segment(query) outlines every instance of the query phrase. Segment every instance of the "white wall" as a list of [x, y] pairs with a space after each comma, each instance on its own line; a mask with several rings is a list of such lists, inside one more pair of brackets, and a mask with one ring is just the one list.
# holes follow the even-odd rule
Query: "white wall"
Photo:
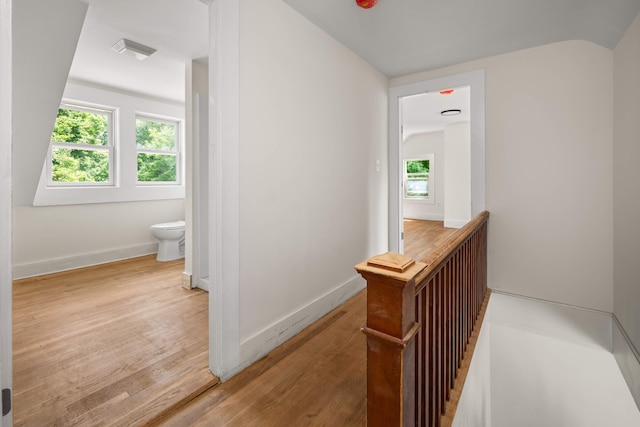
[[442, 221], [444, 218], [444, 185], [445, 181], [444, 176], [444, 165], [445, 161], [444, 152], [444, 132], [434, 132], [414, 134], [407, 137], [403, 142], [402, 148], [403, 152], [403, 160], [412, 159], [423, 159], [430, 154], [434, 154], [434, 165], [432, 166], [431, 181], [429, 184], [432, 194], [433, 200], [427, 201], [407, 199], [403, 199], [403, 214], [404, 218]]
[[483, 68], [486, 79], [486, 207], [491, 213], [489, 237], [489, 285], [495, 289], [611, 312], [613, 308], [613, 218], [612, 210], [613, 164], [612, 136], [613, 132], [613, 51], [582, 41], [567, 41], [488, 58], [455, 66], [393, 79], [390, 85], [395, 86]]
[[471, 169], [470, 124], [466, 122], [446, 126], [444, 133], [444, 184], [444, 227], [462, 228], [471, 218]]
[[19, 0], [13, 4], [13, 20], [20, 24], [14, 26], [14, 30], [13, 81], [13, 165], [14, 183], [13, 202], [14, 206], [27, 206], [32, 204], [53, 128], [56, 116], [88, 5], [75, 0], [62, 0], [53, 2], [46, 0]]
[[[640, 273], [638, 269], [638, 257], [640, 253], [640, 225], [637, 221], [640, 217], [640, 169], [637, 164], [640, 157], [640, 145], [637, 140], [640, 130], [640, 37], [640, 16], [635, 21], [614, 50], [614, 115], [615, 119], [614, 134], [614, 249], [614, 313], [636, 350], [640, 350]], [[633, 385], [636, 401], [640, 406], [640, 371], [636, 367], [635, 380]], [[633, 355], [629, 353], [629, 360], [633, 360]]]
[[[354, 264], [387, 249], [387, 196], [386, 149], [388, 80], [354, 54], [279, 0], [246, 0], [240, 3], [240, 169], [240, 331], [243, 360], [258, 357], [331, 309], [364, 285], [353, 269]], [[380, 160], [382, 170], [376, 173], [376, 160]]]

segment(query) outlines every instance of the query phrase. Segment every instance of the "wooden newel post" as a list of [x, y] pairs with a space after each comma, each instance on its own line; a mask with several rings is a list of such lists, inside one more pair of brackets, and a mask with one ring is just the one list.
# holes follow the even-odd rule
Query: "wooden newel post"
[[362, 330], [367, 336], [367, 426], [414, 426], [416, 421], [415, 358], [415, 337], [421, 326], [416, 322], [415, 278], [427, 265], [416, 261], [412, 259], [396, 253], [384, 253], [359, 264], [355, 268], [367, 281], [367, 323]]

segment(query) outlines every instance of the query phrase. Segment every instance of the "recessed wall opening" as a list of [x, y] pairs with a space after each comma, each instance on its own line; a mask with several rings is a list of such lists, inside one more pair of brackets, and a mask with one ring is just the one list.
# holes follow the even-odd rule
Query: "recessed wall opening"
[[406, 250], [420, 257], [427, 252], [415, 253], [413, 243], [418, 237], [424, 242], [424, 236], [432, 235], [434, 240], [449, 235], [446, 230], [452, 231], [463, 226], [484, 207], [484, 78], [480, 71], [395, 87], [390, 90], [390, 149], [389, 153], [390, 171], [389, 235], [390, 249], [404, 254]]

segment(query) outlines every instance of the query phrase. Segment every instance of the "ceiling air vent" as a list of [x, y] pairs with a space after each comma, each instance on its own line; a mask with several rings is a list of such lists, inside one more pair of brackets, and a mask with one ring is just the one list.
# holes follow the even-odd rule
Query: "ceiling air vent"
[[112, 50], [118, 53], [128, 52], [133, 55], [139, 60], [143, 60], [151, 55], [157, 51], [152, 48], [130, 40], [123, 38], [117, 42], [112, 46]]

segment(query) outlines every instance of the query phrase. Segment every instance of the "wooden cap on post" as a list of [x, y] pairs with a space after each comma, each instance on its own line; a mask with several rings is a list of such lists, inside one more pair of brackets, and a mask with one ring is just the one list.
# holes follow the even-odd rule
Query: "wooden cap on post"
[[387, 252], [373, 257], [368, 260], [356, 265], [355, 268], [361, 275], [365, 276], [371, 274], [399, 281], [405, 283], [411, 280], [425, 268], [427, 264], [421, 262], [417, 262], [411, 258], [401, 254], [391, 252]]

